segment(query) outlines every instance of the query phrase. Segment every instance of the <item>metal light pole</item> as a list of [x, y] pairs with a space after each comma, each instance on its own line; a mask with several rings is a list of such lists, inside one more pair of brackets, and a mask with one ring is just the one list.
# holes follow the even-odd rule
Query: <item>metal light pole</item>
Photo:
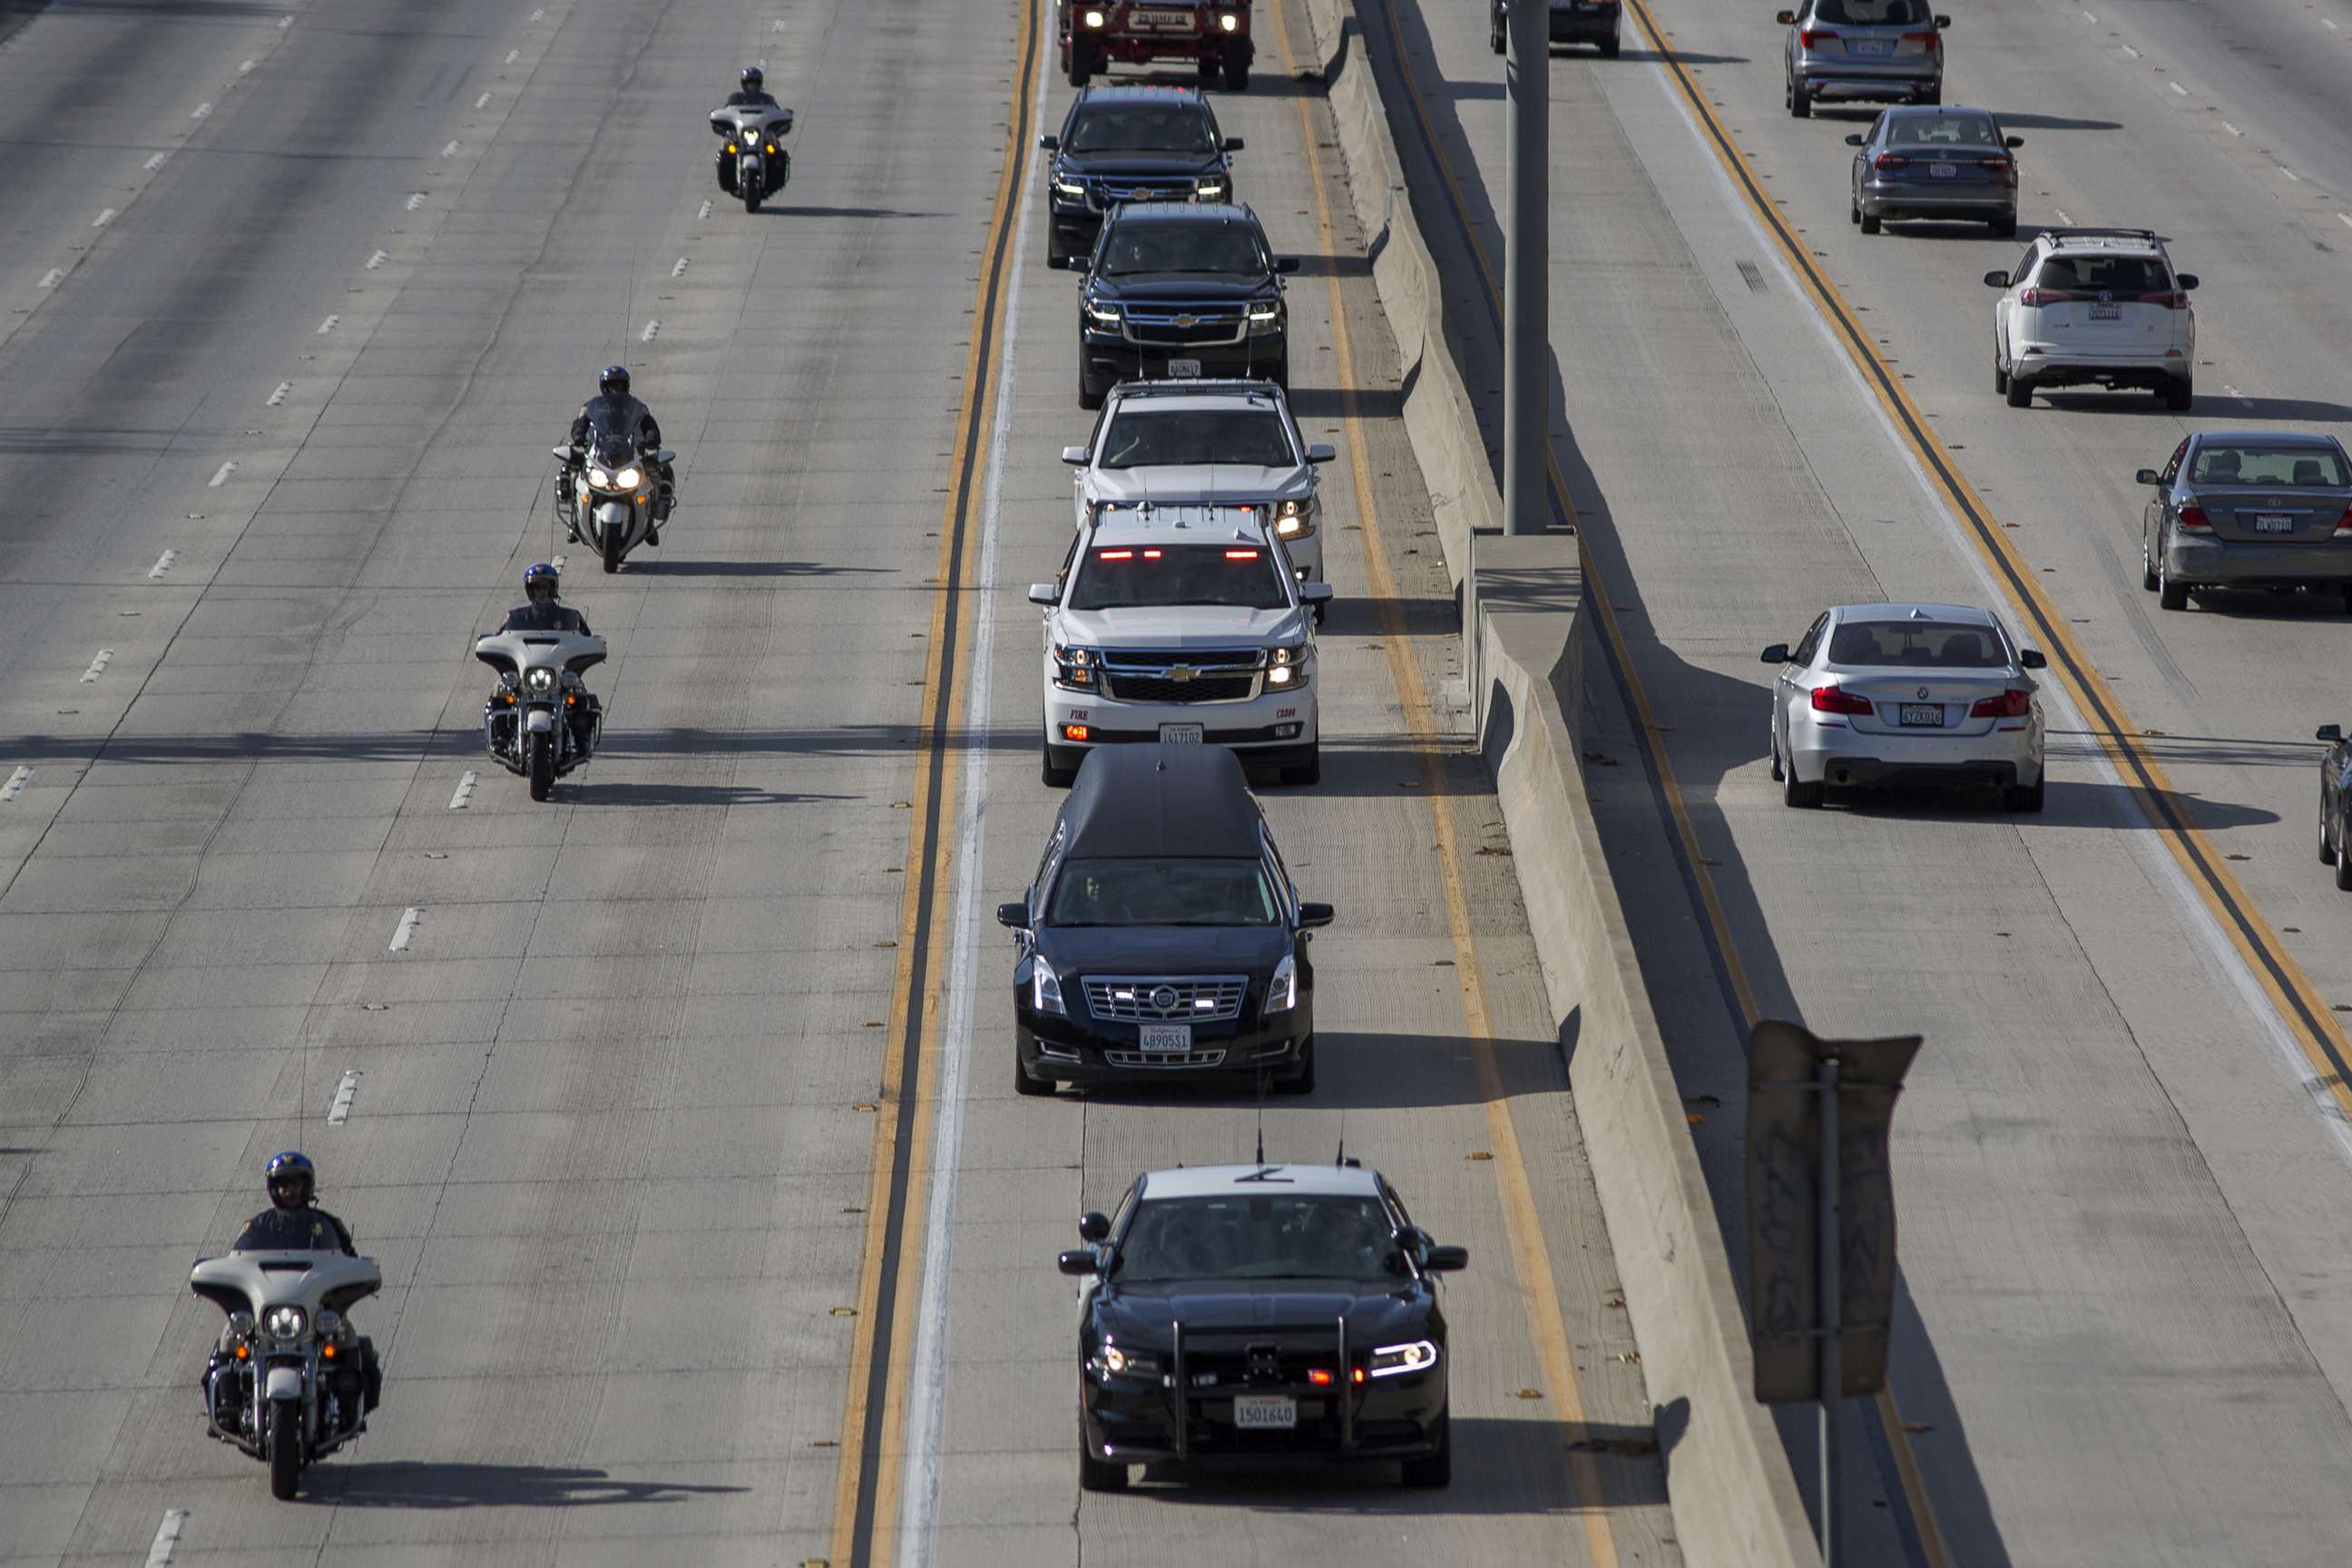
[[1843, 1568], [1840, 1476], [1843, 1400], [1843, 1304], [1839, 1103], [1840, 1059], [1833, 1056], [1816, 1063], [1815, 1079], [1819, 1097], [1820, 1142], [1815, 1251], [1820, 1340], [1819, 1406], [1821, 1547], [1822, 1568]]
[[1508, 143], [1504, 319], [1504, 526], [1509, 535], [1542, 532], [1546, 519], [1545, 463], [1548, 436], [1548, 248], [1549, 5], [1542, 0], [1520, 0], [1509, 6], [1507, 85], [1511, 119]]

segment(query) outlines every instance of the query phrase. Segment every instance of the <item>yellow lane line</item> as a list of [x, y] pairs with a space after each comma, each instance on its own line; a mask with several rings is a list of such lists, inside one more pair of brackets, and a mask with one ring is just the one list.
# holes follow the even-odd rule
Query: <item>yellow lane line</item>
[[1007, 115], [1003, 165], [992, 215], [952, 447], [928, 638], [923, 718], [916, 759], [903, 896], [874, 1144], [828, 1558], [838, 1568], [859, 1568], [895, 1558], [906, 1379], [911, 1364], [911, 1323], [919, 1288], [919, 1247], [927, 1191], [919, 1156], [929, 1147], [950, 901], [953, 805], [961, 756], [955, 735], [965, 704], [960, 673], [970, 627], [961, 606], [970, 589], [969, 521], [982, 454], [996, 412], [991, 351], [1002, 342], [1011, 231], [1027, 155], [1024, 137], [1038, 55], [1036, 5], [1015, 0], [1021, 18], [1018, 79]]
[[2161, 765], [2139, 742], [2139, 732], [2030, 566], [1968, 480], [1897, 375], [1888, 371], [1842, 292], [1824, 276], [1774, 208], [1747, 159], [1712, 110], [1645, 0], [1627, 1], [1747, 205], [1772, 237], [1933, 484], [1958, 514], [1982, 559], [2007, 589], [2014, 609], [2052, 653], [2053, 672], [2065, 682], [2108, 759], [2269, 998], [2341, 1110], [2352, 1112], [2352, 1067], [2333, 1013], [2176, 793]]
[[[1440, 737], [1404, 626], [1381, 536], [1364, 441], [1365, 431], [1345, 301], [1336, 268], [1327, 276], [1343, 419], [1350, 426], [1350, 463], [1370, 585], [1380, 614], [1384, 648], [1414, 746], [1424, 797], [1433, 818], [1466, 1029], [1475, 1062], [1506, 1223], [1519, 1254], [1517, 1271], [1521, 1306], [1561, 1423], [1574, 1429], [1588, 1420], [1543, 1229], [1497, 1062], [1458, 844], [1444, 784]], [[1578, 1449], [1568, 1456], [1572, 1486], [1591, 1562], [1599, 1568], [1616, 1568], [1619, 1559], [1597, 1468], [1589, 1453]], [[1337, 256], [1325, 178], [1307, 95], [1294, 98], [1312, 187], [1319, 237], [1326, 256]], [[1297, 66], [1280, 0], [1270, 10], [1286, 74], [1295, 77]]]

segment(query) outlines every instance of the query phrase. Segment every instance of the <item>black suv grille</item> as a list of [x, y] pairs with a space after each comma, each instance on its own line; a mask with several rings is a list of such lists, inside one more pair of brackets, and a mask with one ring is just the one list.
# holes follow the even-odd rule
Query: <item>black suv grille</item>
[[1239, 341], [1244, 330], [1243, 310], [1230, 306], [1186, 308], [1141, 308], [1130, 306], [1127, 312], [1127, 332], [1131, 341], [1147, 344], [1176, 346], [1230, 343]]

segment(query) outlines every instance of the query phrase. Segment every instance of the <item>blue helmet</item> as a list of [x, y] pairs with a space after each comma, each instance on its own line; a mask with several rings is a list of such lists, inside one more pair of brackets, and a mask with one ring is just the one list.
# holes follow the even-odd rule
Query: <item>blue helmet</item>
[[551, 601], [560, 595], [560, 574], [554, 565], [541, 562], [528, 567], [523, 576], [523, 584], [527, 599], [537, 603], [538, 596], [536, 590], [543, 586]]
[[600, 391], [609, 395], [626, 395], [630, 390], [631, 382], [629, 373], [625, 367], [617, 364], [606, 366], [600, 374], [599, 381]]
[[272, 1156], [266, 1168], [266, 1185], [274, 1206], [283, 1209], [303, 1208], [310, 1203], [315, 1190], [315, 1168], [307, 1156], [298, 1151], [288, 1150]]
[[740, 74], [740, 85], [745, 91], [757, 92], [763, 89], [764, 76], [762, 70], [756, 66], [744, 68]]

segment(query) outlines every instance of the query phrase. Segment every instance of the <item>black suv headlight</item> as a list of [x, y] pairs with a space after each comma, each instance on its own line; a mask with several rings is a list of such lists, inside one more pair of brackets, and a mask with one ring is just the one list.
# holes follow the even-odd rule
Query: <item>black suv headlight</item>
[[1195, 195], [1198, 200], [1211, 202], [1222, 202], [1230, 198], [1231, 187], [1229, 176], [1223, 173], [1202, 174], [1196, 180]]
[[1106, 1342], [1095, 1362], [1102, 1371], [1114, 1375], [1139, 1376], [1159, 1376], [1163, 1369], [1161, 1360], [1156, 1352], [1130, 1349]]
[[1285, 306], [1279, 299], [1254, 302], [1247, 307], [1247, 330], [1252, 336], [1272, 335], [1283, 331], [1285, 324]]
[[1374, 1378], [1427, 1371], [1437, 1364], [1441, 1352], [1433, 1341], [1420, 1340], [1412, 1342], [1376, 1347], [1372, 1354], [1370, 1369], [1370, 1375]]
[[1093, 331], [1116, 333], [1120, 331], [1124, 319], [1122, 308], [1116, 302], [1106, 303], [1088, 297], [1082, 301], [1082, 310], [1087, 328]]

